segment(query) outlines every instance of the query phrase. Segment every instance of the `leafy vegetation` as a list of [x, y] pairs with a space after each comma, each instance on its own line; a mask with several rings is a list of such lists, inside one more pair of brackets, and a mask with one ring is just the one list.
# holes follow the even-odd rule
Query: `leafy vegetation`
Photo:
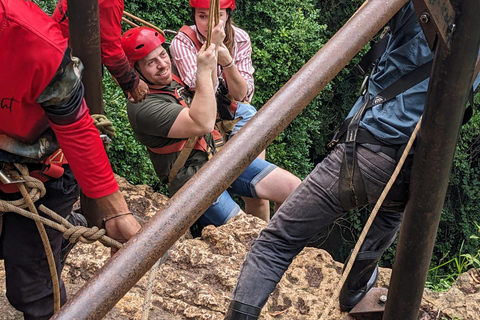
[[[361, 5], [362, 0], [237, 0], [233, 18], [237, 25], [248, 32], [252, 41], [256, 88], [253, 104], [259, 109], [321, 48]], [[436, 241], [428, 281], [430, 287], [438, 289], [448, 288], [459, 273], [470, 267], [478, 267], [479, 235], [478, 226], [474, 222], [480, 223], [480, 115], [476, 111], [469, 123], [462, 127]], [[352, 68], [369, 46], [362, 51], [295, 119], [275, 140], [267, 150], [267, 159], [303, 178], [311, 171], [315, 164], [321, 161], [326, 153], [325, 147], [335, 129], [342, 121], [356, 99], [362, 78]], [[126, 99], [105, 71], [104, 84], [105, 112], [116, 128], [117, 135], [108, 151], [115, 172], [135, 184], [148, 184], [163, 192], [143, 146], [137, 143], [129, 126], [125, 107]], [[178, 30], [183, 24], [191, 23], [191, 15], [187, 0], [131, 0], [125, 3], [125, 10], [164, 29]], [[369, 212], [366, 208], [353, 211], [337, 223], [338, 238], [344, 244], [340, 247], [336, 241], [333, 248], [339, 260], [344, 259], [360, 233]], [[395, 243], [384, 255], [382, 262], [383, 266], [392, 266], [395, 250]], [[52, 14], [56, 0], [35, 0], [47, 12]], [[476, 103], [480, 103], [480, 97], [477, 93]]]

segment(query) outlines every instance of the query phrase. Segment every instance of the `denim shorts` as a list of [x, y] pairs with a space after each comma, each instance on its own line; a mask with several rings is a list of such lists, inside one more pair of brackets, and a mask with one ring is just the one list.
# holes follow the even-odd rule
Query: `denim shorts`
[[240, 130], [257, 112], [257, 111], [254, 106], [250, 105], [251, 104], [245, 103], [237, 102], [237, 109], [235, 113], [235, 117], [242, 117], [242, 119], [238, 122], [236, 124], [234, 128], [229, 136], [230, 138]]
[[258, 198], [255, 187], [257, 183], [274, 170], [277, 166], [261, 159], [256, 158], [231, 185], [228, 190], [224, 191], [217, 199], [205, 212], [197, 221], [204, 226], [209, 225], [219, 226], [224, 224], [231, 218], [239, 214], [240, 208], [230, 196], [229, 192], [242, 196], [254, 198]]

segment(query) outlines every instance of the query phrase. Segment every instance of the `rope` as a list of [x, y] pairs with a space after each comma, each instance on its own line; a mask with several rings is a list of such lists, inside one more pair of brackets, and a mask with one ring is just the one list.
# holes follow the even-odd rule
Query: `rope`
[[210, 0], [209, 13], [208, 26], [207, 31], [206, 48], [210, 47], [211, 41], [211, 34], [214, 27], [219, 23], [220, 13], [220, 4], [219, 0]]
[[381, 194], [369, 218], [366, 223], [358, 240], [352, 252], [339, 283], [326, 308], [320, 319], [321, 320], [325, 319], [329, 315], [334, 303], [338, 298], [340, 291], [343, 286], [345, 281], [349, 274], [362, 244], [382, 204], [401, 170], [421, 126], [422, 115], [417, 124], [395, 169], [385, 188]]
[[[152, 24], [132, 14], [127, 12], [128, 11], [123, 11], [123, 15], [127, 16], [127, 17], [143, 24], [159, 32], [164, 38], [165, 36], [165, 35], [164, 31]], [[122, 20], [131, 26], [136, 27], [138, 27], [138, 25], [134, 23], [123, 17], [122, 16]]]
[[159, 266], [167, 259], [168, 255], [168, 250], [154, 265], [150, 271], [149, 276], [146, 295], [144, 300], [144, 304], [142, 310], [141, 316], [141, 320], [148, 320], [148, 318], [150, 310], [151, 302], [151, 298], [153, 290], [153, 286]]
[[[60, 302], [60, 288], [58, 276], [52, 249], [45, 228], [43, 224], [35, 221], [36, 226], [38, 230], [45, 250], [52, 281], [52, 287], [54, 298], [54, 311], [55, 313], [59, 311], [61, 305]], [[25, 201], [26, 206], [28, 207], [33, 215], [39, 216], [33, 201], [24, 183], [20, 181], [17, 186], [21, 193]], [[14, 164], [17, 168], [22, 174], [24, 176], [28, 176], [28, 170], [25, 165], [18, 164]], [[42, 184], [44, 190], [43, 182], [37, 181]], [[46, 193], [44, 192], [40, 197]]]
[[99, 131], [100, 134], [106, 134], [109, 138], [113, 139], [112, 138], [116, 137], [115, 129], [112, 122], [104, 115], [102, 114], [93, 114], [91, 115], [94, 121], [94, 124]]

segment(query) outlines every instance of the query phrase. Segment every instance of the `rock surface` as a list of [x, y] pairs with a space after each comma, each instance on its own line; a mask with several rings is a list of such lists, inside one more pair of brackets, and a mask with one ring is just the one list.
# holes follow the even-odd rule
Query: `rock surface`
[[[148, 319], [181, 320], [207, 320], [222, 319], [231, 297], [241, 265], [252, 241], [265, 226], [263, 221], [248, 215], [240, 215], [230, 221], [227, 225], [216, 228], [211, 226], [204, 229], [201, 238], [192, 239], [189, 234], [182, 236], [170, 250], [168, 258], [158, 269], [153, 286]], [[259, 319], [272, 320], [307, 320], [320, 318], [341, 277], [342, 264], [334, 261], [326, 251], [314, 248], [306, 248], [297, 256], [268, 301]], [[425, 289], [419, 320], [449, 319], [460, 319], [473, 320], [480, 319], [480, 281], [478, 273], [473, 269], [461, 275], [449, 291], [444, 293], [435, 293]], [[89, 245], [79, 244], [72, 250], [62, 274], [70, 298], [93, 276], [109, 257], [109, 250], [98, 243]], [[168, 199], [164, 196], [154, 193], [149, 187], [129, 185], [123, 178], [117, 177], [124, 195], [130, 207], [140, 221], [145, 222], [159, 210]], [[113, 320], [134, 319], [141, 319], [148, 282], [148, 272], [116, 305], [104, 318]], [[3, 280], [0, 284], [0, 319], [22, 319], [21, 314], [13, 309], [8, 303], [5, 297], [5, 288]], [[387, 288], [392, 270], [381, 268], [377, 286]], [[328, 319], [342, 319], [346, 316], [336, 305]], [[4, 278], [3, 262], [0, 266], [0, 278]]]

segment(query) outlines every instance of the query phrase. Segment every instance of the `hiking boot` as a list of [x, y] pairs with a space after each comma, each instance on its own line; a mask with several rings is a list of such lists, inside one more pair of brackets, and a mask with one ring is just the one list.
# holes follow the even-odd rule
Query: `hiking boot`
[[[374, 287], [378, 278], [378, 263], [381, 253], [375, 252], [360, 252], [358, 255], [346, 280], [341, 289], [339, 297], [340, 306], [342, 311], [349, 311], [355, 307], [372, 287]], [[350, 257], [350, 255], [345, 262], [344, 269]]]
[[261, 308], [249, 305], [233, 300], [232, 301], [229, 306], [229, 308], [225, 316], [224, 320], [257, 320], [261, 312]]
[[[65, 218], [74, 226], [79, 226], [88, 227], [88, 223], [86, 219], [82, 214], [73, 211]], [[76, 243], [72, 243], [67, 239], [63, 239], [60, 253], [61, 263], [62, 269], [63, 269], [66, 259], [70, 251], [72, 250]]]

